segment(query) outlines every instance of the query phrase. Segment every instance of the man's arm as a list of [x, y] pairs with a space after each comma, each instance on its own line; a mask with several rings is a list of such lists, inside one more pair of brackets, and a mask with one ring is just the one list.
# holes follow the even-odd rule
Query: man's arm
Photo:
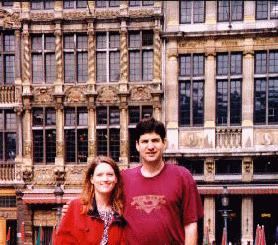
[[198, 230], [197, 226], [197, 222], [193, 222], [195, 223], [190, 223], [188, 224], [184, 227], [185, 231], [185, 245], [197, 245], [198, 232], [196, 231]]

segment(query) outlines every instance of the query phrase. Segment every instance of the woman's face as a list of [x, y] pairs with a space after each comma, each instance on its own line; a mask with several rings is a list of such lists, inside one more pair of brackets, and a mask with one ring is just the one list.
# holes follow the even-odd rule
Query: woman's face
[[94, 185], [95, 189], [95, 193], [104, 194], [111, 194], [117, 182], [117, 178], [113, 169], [109, 164], [105, 163], [101, 163], [96, 166], [93, 176], [91, 178], [91, 183]]

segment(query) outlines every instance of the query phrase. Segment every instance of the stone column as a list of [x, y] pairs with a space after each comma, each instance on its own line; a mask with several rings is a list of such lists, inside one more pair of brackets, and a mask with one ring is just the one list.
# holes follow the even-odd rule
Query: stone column
[[97, 153], [96, 140], [96, 109], [93, 99], [95, 98], [90, 97], [88, 100], [88, 162], [92, 161], [95, 156], [96, 158]]
[[243, 70], [242, 93], [242, 148], [248, 148], [253, 146], [253, 115], [254, 105], [253, 107], [254, 99], [254, 64], [253, 43], [253, 39], [247, 37], [244, 42], [245, 48], [244, 46], [243, 66]]
[[166, 23], [167, 31], [178, 31], [179, 29], [179, 1], [166, 1], [162, 4], [164, 4], [166, 11], [166, 17], [165, 21]]
[[1, 217], [0, 218], [0, 245], [6, 245], [6, 220]]
[[31, 111], [31, 107], [30, 98], [26, 97], [25, 99], [24, 97], [24, 105], [23, 124], [23, 129], [24, 127], [23, 134], [23, 156], [24, 160], [23, 161], [25, 164], [24, 168], [28, 170], [29, 171], [31, 171], [32, 165], [32, 134]]
[[214, 241], [215, 241], [215, 197], [213, 196], [206, 196], [204, 199], [204, 230], [205, 232], [207, 228], [209, 233], [209, 238], [211, 242]]
[[216, 65], [214, 41], [209, 40], [206, 45], [206, 49], [205, 70], [205, 92], [204, 99], [205, 97], [204, 103], [205, 101], [204, 108], [204, 125], [205, 143], [205, 147], [208, 148], [214, 148], [215, 146], [215, 129], [216, 107], [216, 83], [215, 79]]
[[125, 96], [121, 96], [120, 111], [120, 154], [120, 158], [121, 168], [127, 168], [128, 166], [129, 147], [128, 140], [128, 112], [127, 99]]
[[30, 44], [28, 28], [27, 24], [24, 24], [23, 29], [23, 62], [22, 66], [23, 74], [23, 94], [27, 95], [30, 94], [31, 94], [30, 87], [31, 72], [30, 69], [30, 55], [31, 57], [30, 50]]
[[253, 244], [253, 201], [251, 197], [249, 196], [247, 196], [242, 198], [242, 221], [241, 219], [242, 235], [241, 244], [246, 245], [250, 242], [249, 244]]
[[127, 27], [126, 20], [123, 19], [121, 22], [120, 37], [120, 91], [125, 92], [123, 91], [127, 91], [128, 75], [128, 55], [127, 36]]
[[23, 221], [24, 223], [24, 212], [22, 212], [23, 208], [23, 199], [22, 201], [23, 193], [21, 188], [16, 190], [16, 198], [17, 216], [17, 234], [20, 234], [20, 236], [17, 236], [17, 243], [18, 245], [22, 245], [23, 243], [21, 241], [21, 225]]
[[94, 24], [93, 21], [90, 21], [88, 24], [88, 89], [89, 91], [94, 93], [95, 92], [96, 80], [96, 39], [94, 28]]
[[[160, 29], [160, 25], [159, 27], [158, 23], [154, 29], [154, 62], [153, 73], [154, 77], [153, 82], [159, 84], [161, 84], [161, 60], [162, 62], [161, 55], [161, 46]], [[159, 23], [158, 20], [157, 22]]]
[[179, 139], [178, 134], [178, 101], [178, 57], [177, 42], [176, 38], [170, 38], [167, 44], [166, 70], [165, 93], [165, 104], [166, 102], [165, 114], [167, 134], [168, 142], [168, 149], [173, 150], [177, 150], [179, 146], [178, 143]]
[[64, 138], [64, 114], [63, 101], [62, 97], [58, 97], [60, 96], [56, 97], [56, 108], [55, 106], [56, 112], [56, 153], [55, 162], [56, 168], [55, 166], [56, 171], [63, 171], [63, 167], [65, 162], [64, 157], [64, 147], [65, 149], [64, 143], [65, 145]]
[[63, 81], [63, 61], [62, 56], [63, 56], [62, 37], [62, 32], [61, 23], [59, 22], [58, 21], [55, 25], [55, 33], [54, 31], [55, 37], [55, 51], [56, 69], [56, 73], [55, 90], [54, 94], [61, 94], [63, 93], [63, 89], [62, 85]]

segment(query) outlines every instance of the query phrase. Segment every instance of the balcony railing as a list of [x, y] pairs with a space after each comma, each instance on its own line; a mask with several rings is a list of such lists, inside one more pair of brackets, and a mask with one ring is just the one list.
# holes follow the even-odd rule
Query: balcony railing
[[1, 163], [0, 161], [0, 182], [7, 182], [15, 180], [15, 163]]
[[15, 101], [15, 87], [12, 85], [3, 85], [5, 86], [0, 86], [0, 103], [14, 103]]
[[239, 127], [232, 127], [226, 128], [222, 127], [220, 128], [216, 128], [216, 147], [219, 148], [240, 148], [242, 145], [242, 129]]

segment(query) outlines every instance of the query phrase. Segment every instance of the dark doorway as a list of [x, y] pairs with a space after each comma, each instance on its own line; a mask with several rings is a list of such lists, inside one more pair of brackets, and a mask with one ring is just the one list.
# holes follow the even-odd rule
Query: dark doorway
[[10, 245], [16, 245], [17, 243], [16, 244], [17, 234], [17, 221], [15, 220], [7, 220], [6, 223], [6, 235], [8, 232], [9, 226], [10, 228]]
[[278, 224], [278, 208], [277, 210], [278, 197], [276, 196], [270, 196], [264, 195], [266, 196], [258, 196], [254, 197], [253, 201], [254, 213], [254, 239], [255, 237], [256, 227], [259, 223], [259, 225], [264, 225], [266, 241], [266, 244], [274, 244], [275, 242], [275, 229]]
[[[228, 209], [232, 211], [229, 212], [228, 223], [228, 230], [227, 228], [228, 240], [230, 243], [231, 241], [233, 245], [241, 244], [241, 210], [242, 200], [240, 196], [229, 196], [229, 204]], [[224, 224], [222, 213], [220, 210], [224, 210], [223, 209], [221, 202], [221, 196], [217, 196], [216, 199], [216, 206], [215, 212], [216, 222], [215, 226], [216, 234], [216, 244], [221, 244], [222, 235]]]

